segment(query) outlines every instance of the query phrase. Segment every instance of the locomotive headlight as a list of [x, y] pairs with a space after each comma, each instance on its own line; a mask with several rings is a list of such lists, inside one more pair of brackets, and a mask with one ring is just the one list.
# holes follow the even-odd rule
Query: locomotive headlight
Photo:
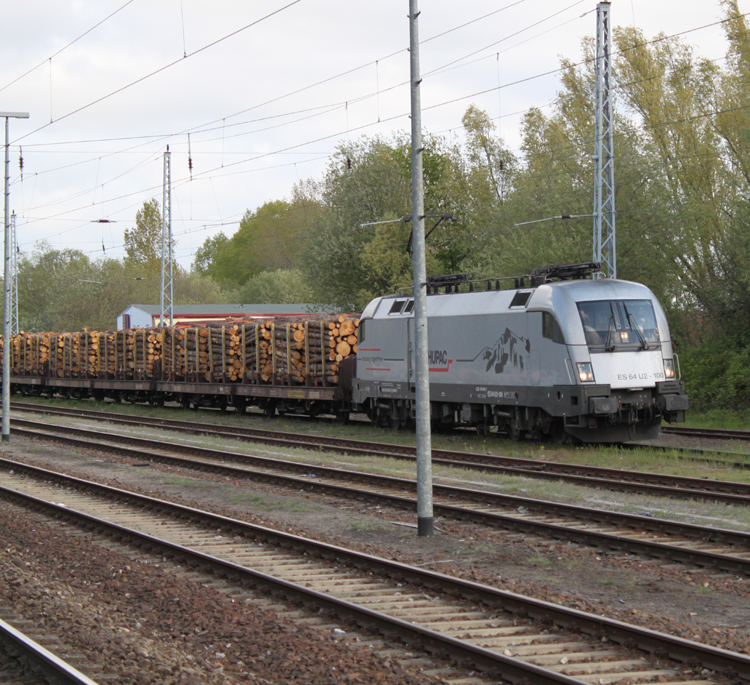
[[667, 379], [675, 379], [675, 368], [673, 359], [664, 359], [664, 363], [665, 377]]
[[592, 366], [590, 362], [583, 362], [581, 363], [577, 363], [578, 377], [581, 382], [594, 382], [594, 377], [593, 370]]

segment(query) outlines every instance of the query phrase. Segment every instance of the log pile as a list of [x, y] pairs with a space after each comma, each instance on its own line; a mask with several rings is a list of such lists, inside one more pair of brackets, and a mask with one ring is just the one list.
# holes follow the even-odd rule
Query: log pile
[[[32, 333], [23, 332], [12, 336], [10, 354], [10, 365], [13, 372], [36, 376], [43, 375], [45, 366], [50, 356], [50, 338], [54, 335], [49, 333], [32, 334]], [[3, 341], [0, 335], [0, 360], [2, 359]]]
[[[162, 329], [152, 328], [111, 331], [84, 331], [67, 333], [18, 334], [12, 338], [11, 365], [14, 373], [25, 375], [42, 375], [47, 363], [51, 377], [135, 380], [168, 380], [198, 382], [236, 382], [291, 385], [326, 385], [338, 383], [341, 361], [357, 353], [359, 317], [355, 315], [311, 315], [296, 317], [271, 317], [261, 321], [251, 320], [180, 324]], [[0, 353], [4, 341], [0, 338]]]

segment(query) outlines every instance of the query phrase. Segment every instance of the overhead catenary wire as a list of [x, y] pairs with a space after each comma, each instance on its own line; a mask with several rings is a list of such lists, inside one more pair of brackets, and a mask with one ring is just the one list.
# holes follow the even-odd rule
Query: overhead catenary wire
[[190, 53], [159, 68], [111, 92], [73, 110], [59, 117], [55, 120], [17, 138], [14, 143], [33, 135], [46, 128], [53, 123], [59, 122], [83, 111], [156, 75], [185, 60], [203, 52], [242, 32], [259, 24], [277, 15], [290, 7], [302, 2], [302, 0], [292, 0], [289, 3], [234, 31], [195, 50]]
[[[254, 158], [252, 159], [238, 162], [238, 164], [243, 164], [241, 163], [256, 161], [254, 160], [258, 158]], [[476, 94], [471, 94], [473, 95], [466, 96], [463, 99], [476, 96]], [[439, 103], [435, 105], [433, 106], [440, 106], [447, 103]], [[275, 154], [280, 154], [282, 153], [277, 151]], [[264, 157], [269, 155], [265, 154]], [[545, 75], [548, 73], [550, 72], [546, 72]], [[327, 137], [330, 138], [331, 136]], [[716, 22], [719, 23], [721, 22]], [[452, 102], [454, 101], [449, 101]], [[290, 148], [285, 148], [288, 149]], [[220, 168], [222, 167], [217, 167]]]
[[[468, 25], [479, 19], [470, 21], [472, 22], [467, 22], [458, 27], [455, 27], [436, 36], [430, 37], [427, 41], [435, 39], [435, 38], [443, 36], [453, 31]], [[497, 13], [497, 12], [512, 6], [519, 3], [513, 3], [510, 5], [500, 9], [493, 12], [489, 14]], [[222, 121], [222, 125], [226, 122]], [[489, 16], [488, 14], [483, 16]], [[391, 54], [396, 54], [395, 52]], [[480, 17], [480, 19], [484, 17]], [[379, 96], [379, 90], [378, 93]]]
[[124, 4], [73, 40], [68, 43], [51, 55], [43, 60], [35, 66], [29, 69], [0, 88], [0, 93], [27, 76], [46, 64], [51, 64], [52, 59], [56, 57], [93, 31], [113, 17], [135, 0], [128, 0]]

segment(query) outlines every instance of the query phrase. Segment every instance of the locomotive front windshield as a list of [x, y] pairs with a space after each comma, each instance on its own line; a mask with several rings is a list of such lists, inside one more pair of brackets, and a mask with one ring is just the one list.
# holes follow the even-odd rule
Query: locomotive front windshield
[[583, 325], [587, 344], [592, 350], [605, 351], [648, 349], [659, 345], [660, 340], [652, 303], [648, 300], [607, 300], [599, 301], [580, 302], [577, 304]]

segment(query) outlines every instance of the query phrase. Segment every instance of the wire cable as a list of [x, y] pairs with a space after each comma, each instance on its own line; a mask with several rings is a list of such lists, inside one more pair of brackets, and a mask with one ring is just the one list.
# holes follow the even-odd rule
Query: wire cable
[[52, 59], [57, 56], [100, 26], [122, 10], [135, 0], [128, 0], [126, 3], [76, 38], [41, 62], [0, 88], [0, 92], [5, 90], [37, 69], [52, 61]]
[[293, 0], [280, 8], [208, 44], [189, 53], [185, 56], [171, 62], [105, 95], [63, 115], [51, 122], [40, 127], [16, 139], [14, 144], [46, 128], [51, 125], [83, 111], [156, 75], [183, 61], [207, 50], [272, 17], [297, 4], [303, 0]]

